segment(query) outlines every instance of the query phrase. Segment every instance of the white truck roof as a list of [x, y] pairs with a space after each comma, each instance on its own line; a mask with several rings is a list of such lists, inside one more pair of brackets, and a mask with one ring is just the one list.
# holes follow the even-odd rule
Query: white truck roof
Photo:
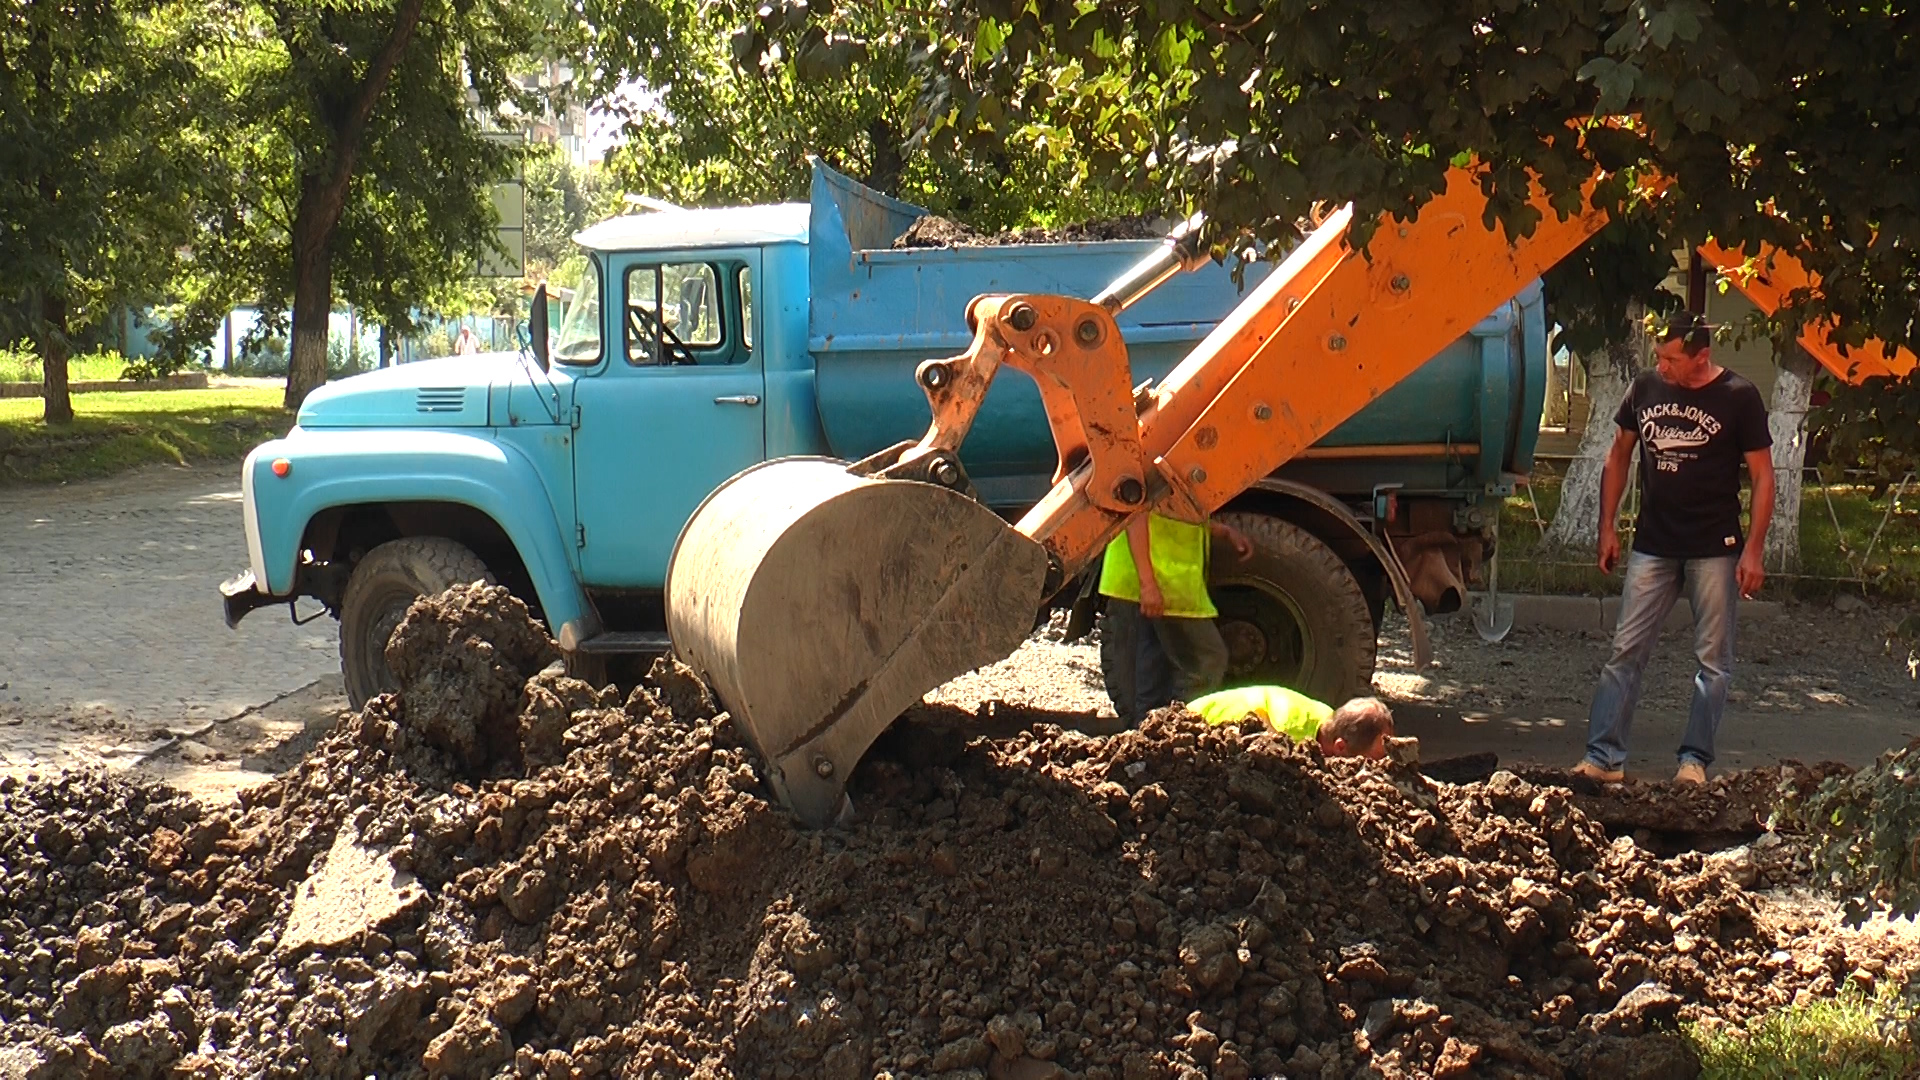
[[575, 241], [588, 249], [611, 252], [615, 251], [742, 246], [781, 242], [805, 242], [808, 238], [810, 207], [806, 202], [732, 207], [666, 210], [619, 216], [594, 224], [574, 235]]

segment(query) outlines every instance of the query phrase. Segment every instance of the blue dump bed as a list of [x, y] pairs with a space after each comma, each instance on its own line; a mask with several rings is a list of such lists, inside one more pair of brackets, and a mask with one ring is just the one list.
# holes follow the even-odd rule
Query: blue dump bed
[[[1037, 292], [1090, 297], [1157, 246], [1153, 240], [906, 249], [889, 246], [925, 210], [884, 196], [816, 163], [812, 184], [810, 349], [814, 356], [819, 417], [833, 453], [851, 460], [925, 432], [930, 414], [912, 371], [924, 359], [960, 354], [970, 344], [964, 310], [974, 295], [999, 292]], [[1400, 483], [1408, 493], [1477, 491], [1531, 466], [1545, 384], [1546, 341], [1541, 290], [1536, 282], [1281, 472], [1337, 494], [1363, 496], [1380, 483]], [[1037, 499], [1051, 477], [1056, 458], [1037, 388], [1026, 376], [1010, 370], [997, 379], [963, 450], [964, 461], [987, 502], [1022, 506]], [[1213, 265], [1173, 278], [1118, 319], [1130, 354], [1132, 384], [1165, 376], [1270, 269], [1255, 263], [1237, 285], [1228, 267]]]

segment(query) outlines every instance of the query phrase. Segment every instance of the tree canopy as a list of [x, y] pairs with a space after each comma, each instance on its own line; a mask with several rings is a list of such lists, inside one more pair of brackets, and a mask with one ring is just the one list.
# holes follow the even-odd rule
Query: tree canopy
[[234, 303], [253, 303], [270, 313], [292, 311], [292, 349], [287, 401], [293, 407], [326, 378], [327, 318], [336, 296], [366, 308], [384, 325], [408, 331], [414, 309], [433, 306], [470, 277], [492, 240], [491, 186], [511, 175], [521, 149], [492, 131], [509, 130], [507, 112], [536, 104], [512, 74], [560, 38], [548, 6], [491, 0], [384, 0], [366, 5], [314, 0], [269, 0], [235, 7], [219, 38], [206, 42], [198, 61], [223, 88], [221, 111], [200, 120], [230, 146], [217, 186], [225, 201], [194, 253], [200, 281], [179, 324], [181, 337], [197, 340]]
[[71, 339], [119, 305], [152, 300], [174, 275], [178, 250], [192, 233], [191, 192], [200, 173], [201, 148], [187, 135], [196, 74], [183, 60], [183, 46], [200, 27], [193, 9], [148, 2], [20, 0], [0, 14], [0, 341], [32, 339], [46, 371], [46, 417], [53, 423], [72, 419], [64, 372]]
[[1009, 121], [1002, 139], [968, 144], [949, 138], [928, 113], [926, 60], [940, 43], [927, 29], [924, 9], [892, 0], [847, 6], [815, 25], [806, 6], [772, 9], [744, 0], [618, 4], [595, 0], [585, 10], [595, 34], [591, 54], [601, 91], [610, 95], [633, 80], [646, 87], [638, 97], [615, 101], [628, 139], [609, 164], [629, 189], [678, 203], [765, 202], [806, 198], [811, 155], [884, 191], [987, 228], [1135, 212], [1157, 206], [1160, 196], [1145, 189], [1121, 189], [1109, 184], [1078, 133], [1037, 114]]
[[[1900, 6], [1788, 0], [1355, 0], [1341, 5], [1249, 0], [952, 0], [935, 8], [927, 46], [913, 55], [919, 109], [914, 138], [977, 147], [1002, 143], [1036, 117], [1096, 139], [1091, 152], [1107, 176], [1269, 238], [1286, 236], [1316, 201], [1355, 202], [1359, 221], [1412, 212], [1439, 190], [1449, 165], [1472, 157], [1484, 164], [1490, 219], [1513, 233], [1531, 230], [1530, 192], [1542, 189], [1566, 212], [1596, 168], [1613, 173], [1594, 200], [1619, 211], [1633, 207], [1633, 179], [1655, 170], [1671, 185], [1643, 205], [1650, 223], [1675, 244], [1714, 238], [1752, 253], [1763, 239], [1795, 251], [1824, 281], [1824, 296], [1795, 315], [1839, 314], [1848, 340], [1914, 341], [1920, 314], [1919, 208], [1915, 67], [1920, 17]], [[863, 5], [773, 0], [760, 7], [749, 34], [763, 62], [790, 54], [795, 75], [828, 81], [858, 58]]]

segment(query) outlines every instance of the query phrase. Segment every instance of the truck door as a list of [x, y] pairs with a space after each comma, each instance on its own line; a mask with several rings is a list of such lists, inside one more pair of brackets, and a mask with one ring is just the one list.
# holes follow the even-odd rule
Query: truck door
[[607, 293], [611, 305], [605, 363], [596, 373], [575, 383], [580, 426], [575, 439], [575, 499], [583, 581], [592, 587], [662, 588], [666, 566], [679, 531], [701, 501], [724, 480], [765, 458], [764, 367], [755, 347], [751, 289], [760, 263], [757, 251], [615, 258]]

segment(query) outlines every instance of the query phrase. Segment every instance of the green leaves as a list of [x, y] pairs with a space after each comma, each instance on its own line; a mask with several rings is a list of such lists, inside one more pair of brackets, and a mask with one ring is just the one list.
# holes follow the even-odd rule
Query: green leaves
[[[651, 87], [649, 103], [626, 111], [627, 142], [609, 164], [628, 187], [688, 205], [805, 198], [810, 154], [883, 190], [984, 228], [1043, 223], [1056, 215], [1130, 213], [1158, 201], [1154, 191], [1143, 197], [1130, 179], [1168, 127], [1157, 111], [1127, 100], [1135, 86], [1125, 74], [1143, 62], [1138, 41], [1119, 37], [1096, 4], [1025, 4], [981, 12], [963, 39], [921, 8], [896, 2], [809, 8], [806, 20], [795, 22], [790, 5], [719, 0], [711, 4], [652, 3], [594, 8], [595, 54], [610, 61], [594, 75], [602, 87], [638, 79]], [[1155, 80], [1157, 98], [1185, 76], [1193, 43], [1176, 32], [1157, 52], [1174, 70]], [[1043, 31], [1073, 42], [1078, 59], [1033, 68], [1032, 44]], [[649, 52], [623, 51], [644, 30]]]
[[1815, 411], [1809, 419], [1813, 435], [1827, 439], [1831, 473], [1839, 473], [1844, 465], [1866, 473], [1877, 497], [1910, 474], [1920, 474], [1920, 412], [1920, 376], [1913, 373], [1904, 378], [1873, 377], [1857, 385], [1836, 386], [1827, 405]]
[[1712, 16], [1709, 7], [1698, 0], [1672, 0], [1663, 9], [1643, 15], [1648, 37], [1657, 48], [1666, 49], [1675, 41], [1692, 42], [1699, 38], [1705, 20]]
[[1598, 114], [1618, 114], [1627, 110], [1641, 72], [1636, 65], [1606, 57], [1596, 57], [1582, 66], [1575, 74], [1578, 79], [1593, 83], [1600, 95], [1595, 107]]
[[64, 356], [71, 343], [89, 338], [119, 306], [149, 302], [164, 291], [192, 231], [203, 148], [186, 134], [199, 99], [194, 70], [181, 59], [198, 26], [197, 9], [142, 2], [18, 0], [0, 18], [0, 251], [0, 341], [32, 338], [46, 357]]
[[1878, 909], [1903, 918], [1920, 914], [1920, 741], [1882, 755], [1873, 765], [1854, 773], [1830, 777], [1809, 794], [1787, 789], [1779, 814], [1784, 821], [1806, 829], [1813, 835], [1818, 870], [1840, 888], [1853, 893], [1846, 905], [1847, 920], [1856, 926]]

